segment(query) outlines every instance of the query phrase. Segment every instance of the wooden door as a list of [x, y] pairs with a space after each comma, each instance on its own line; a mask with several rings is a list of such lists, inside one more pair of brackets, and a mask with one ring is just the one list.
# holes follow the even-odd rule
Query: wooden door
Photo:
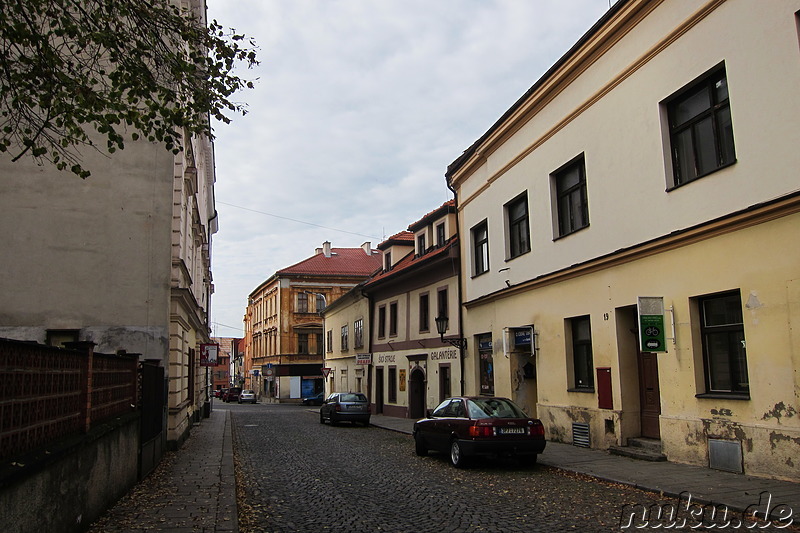
[[376, 414], [382, 414], [384, 406], [384, 375], [383, 368], [376, 368], [375, 373], [375, 406]]
[[419, 367], [415, 367], [412, 371], [409, 377], [409, 395], [408, 399], [409, 411], [408, 417], [414, 419], [419, 419], [425, 417], [425, 388], [424, 373]]
[[660, 439], [660, 429], [659, 418], [661, 410], [660, 405], [660, 397], [657, 354], [648, 352], [639, 352], [638, 356], [641, 415], [641, 436], [651, 438]]

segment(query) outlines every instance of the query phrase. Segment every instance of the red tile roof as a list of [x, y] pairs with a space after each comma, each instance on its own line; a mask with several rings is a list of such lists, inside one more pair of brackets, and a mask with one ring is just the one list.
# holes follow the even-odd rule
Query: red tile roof
[[435, 219], [439, 218], [449, 212], [455, 212], [455, 200], [449, 200], [434, 210], [428, 213], [417, 221], [408, 226], [408, 230], [414, 232], [431, 223]]
[[412, 232], [404, 230], [390, 237], [379, 244], [378, 247], [379, 250], [384, 250], [391, 246], [396, 244], [403, 245], [414, 245], [414, 235]]
[[388, 271], [381, 271], [376, 274], [366, 282], [366, 286], [368, 287], [388, 278], [395, 276], [419, 265], [447, 255], [450, 249], [454, 247], [458, 248], [458, 238], [454, 235], [445, 245], [427, 252], [423, 256], [418, 256], [412, 251], [397, 263]]
[[367, 255], [363, 248], [331, 248], [331, 257], [325, 257], [324, 253], [318, 253], [311, 257], [276, 272], [277, 275], [294, 274], [292, 275], [368, 276], [381, 267], [380, 254], [374, 251], [371, 255]]

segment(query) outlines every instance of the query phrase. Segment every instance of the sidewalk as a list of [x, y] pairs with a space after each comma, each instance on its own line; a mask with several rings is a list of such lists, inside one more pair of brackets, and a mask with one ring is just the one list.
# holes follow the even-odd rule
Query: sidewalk
[[177, 452], [168, 452], [155, 471], [141, 482], [91, 526], [88, 533], [138, 533], [148, 531], [166, 531], [178, 533], [238, 533], [238, 521], [230, 415], [228, 410], [218, 409], [211, 412], [210, 416], [192, 429], [189, 438]]
[[[683, 493], [684, 501], [689, 493], [693, 501], [701, 504], [712, 503], [726, 506], [729, 510], [743, 511], [749, 507], [753, 510], [759, 509], [763, 512], [768, 494], [760, 501], [761, 494], [766, 491], [772, 498], [770, 508], [774, 509], [778, 504], [785, 504], [793, 510], [796, 523], [800, 517], [800, 483], [795, 483], [737, 474], [696, 466], [667, 462], [650, 462], [612, 455], [603, 450], [589, 449], [556, 442], [547, 442], [545, 450], [538, 458], [538, 463], [569, 471], [586, 474], [599, 479], [662, 493], [666, 496], [677, 498]], [[414, 420], [372, 414], [371, 425], [411, 435]]]

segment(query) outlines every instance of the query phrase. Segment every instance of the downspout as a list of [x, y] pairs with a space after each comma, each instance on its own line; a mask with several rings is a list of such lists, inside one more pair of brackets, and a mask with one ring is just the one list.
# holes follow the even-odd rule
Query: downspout
[[[458, 262], [458, 319], [459, 337], [464, 338], [463, 330], [462, 307], [463, 296], [462, 289], [461, 253], [459, 253]], [[459, 221], [458, 199], [456, 191], [451, 185], [446, 175], [445, 177], [446, 184], [449, 190], [453, 193], [455, 206], [456, 228], [456, 235], [458, 236], [459, 250], [462, 245], [460, 232]], [[464, 351], [466, 347], [459, 347], [460, 371], [460, 395], [465, 396], [464, 363]]]

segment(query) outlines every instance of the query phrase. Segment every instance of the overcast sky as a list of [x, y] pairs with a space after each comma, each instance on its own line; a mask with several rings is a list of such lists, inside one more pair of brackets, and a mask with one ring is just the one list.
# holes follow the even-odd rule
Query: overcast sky
[[374, 246], [453, 197], [444, 181], [445, 168], [478, 138], [580, 38], [609, 7], [609, 0], [207, 0], [210, 17], [257, 40], [261, 66], [242, 75], [259, 79], [255, 88], [236, 96], [248, 105], [249, 113], [228, 125], [216, 125], [216, 196], [220, 230], [212, 240], [212, 266], [215, 288], [211, 308], [212, 334], [219, 337], [242, 337], [247, 296], [274, 272], [309, 257], [326, 239], [335, 247], [356, 247], [369, 240]]

